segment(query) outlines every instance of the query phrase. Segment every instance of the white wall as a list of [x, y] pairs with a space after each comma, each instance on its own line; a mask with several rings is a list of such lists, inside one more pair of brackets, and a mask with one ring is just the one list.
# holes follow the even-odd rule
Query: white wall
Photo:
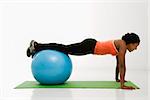
[[[149, 27], [150, 23], [150, 18], [149, 20], [150, 16], [150, 0], [148, 0], [148, 51], [150, 51], [150, 25]], [[148, 67], [150, 71], [150, 52], [148, 52]]]
[[[141, 39], [141, 43], [137, 51], [131, 53], [127, 53], [126, 60], [127, 65], [127, 69], [146, 69], [148, 61], [148, 51], [147, 16], [147, 5], [145, 1], [140, 0], [120, 1], [122, 2], [117, 1], [109, 0], [101, 2], [86, 2], [85, 0], [81, 2], [79, 1], [74, 1], [62, 2], [64, 1], [56, 2], [47, 2], [39, 3], [34, 0], [26, 2], [9, 2], [9, 0], [0, 2], [1, 10], [0, 9], [1, 27], [0, 34], [1, 40], [1, 61], [2, 73], [5, 77], [3, 78], [4, 80], [9, 78], [15, 76], [16, 79], [20, 80], [24, 78], [29, 79], [31, 78], [31, 68], [30, 70], [31, 59], [26, 57], [26, 49], [29, 45], [30, 39], [35, 39], [36, 41], [45, 43], [50, 42], [54, 42], [68, 44], [78, 42], [86, 38], [92, 37], [98, 40], [118, 39], [124, 34], [128, 32], [133, 32], [138, 33]], [[103, 56], [98, 56], [88, 55], [86, 56], [70, 56], [72, 59], [75, 71], [82, 71], [94, 69], [115, 69], [115, 58], [109, 55]], [[20, 75], [24, 75], [21, 78]]]

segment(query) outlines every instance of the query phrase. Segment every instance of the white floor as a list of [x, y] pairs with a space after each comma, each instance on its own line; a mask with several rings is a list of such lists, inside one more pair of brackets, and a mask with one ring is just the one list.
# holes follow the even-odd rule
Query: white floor
[[[12, 82], [11, 86], [9, 83], [3, 84], [3, 87], [1, 87], [1, 96], [0, 100], [54, 100], [58, 99], [65, 100], [79, 100], [83, 99], [90, 100], [148, 100], [149, 92], [150, 88], [148, 86], [148, 82], [150, 82], [150, 71], [142, 70], [128, 70], [126, 77], [128, 81], [129, 79], [141, 88], [137, 90], [130, 90], [112, 89], [12, 89], [16, 86], [21, 83], [16, 82]], [[113, 72], [109, 70], [96, 70], [94, 71], [89, 71], [91, 72], [86, 71], [86, 73], [82, 74], [82, 73], [76, 74], [77, 79], [76, 77], [75, 79], [73, 75], [72, 75], [69, 80], [73, 79], [76, 80], [82, 80], [83, 78], [86, 80], [109, 80]], [[99, 76], [98, 74], [95, 75], [96, 72], [99, 72]], [[80, 75], [79, 77], [77, 76]], [[26, 81], [25, 79], [24, 81]], [[82, 75], [82, 78], [81, 76]]]

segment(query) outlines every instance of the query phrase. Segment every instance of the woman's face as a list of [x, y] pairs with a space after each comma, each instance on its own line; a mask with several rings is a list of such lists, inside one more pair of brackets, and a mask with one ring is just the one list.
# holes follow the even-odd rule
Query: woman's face
[[129, 52], [131, 52], [137, 49], [137, 48], [139, 44], [140, 43], [129, 43], [131, 44], [127, 44], [127, 48]]

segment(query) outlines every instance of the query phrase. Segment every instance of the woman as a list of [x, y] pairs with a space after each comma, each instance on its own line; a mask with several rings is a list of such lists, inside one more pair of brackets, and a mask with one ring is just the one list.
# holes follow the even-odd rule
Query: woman
[[[116, 81], [121, 83], [121, 88], [124, 89], [134, 89], [133, 87], [127, 86], [124, 85], [125, 79], [126, 68], [125, 61], [125, 56], [127, 49], [130, 53], [131, 52], [135, 50], [136, 50], [140, 42], [139, 36], [137, 34], [133, 33], [128, 33], [124, 35], [123, 34], [122, 39], [111, 40], [105, 41], [98, 41], [94, 39], [89, 38], [82, 41], [83, 42], [77, 43], [76, 43], [68, 45], [61, 44], [55, 43], [43, 44], [35, 42], [37, 41], [32, 40], [30, 43], [30, 45], [27, 50], [27, 55], [28, 57], [32, 56], [33, 58], [34, 54], [35, 54], [42, 50], [50, 49], [52, 50], [56, 50], [62, 52], [66, 54], [75, 55], [85, 55], [89, 54], [98, 55], [102, 55], [111, 54], [112, 56], [116, 56], [117, 63], [116, 68]], [[118, 79], [118, 76], [120, 72], [120, 79]]]

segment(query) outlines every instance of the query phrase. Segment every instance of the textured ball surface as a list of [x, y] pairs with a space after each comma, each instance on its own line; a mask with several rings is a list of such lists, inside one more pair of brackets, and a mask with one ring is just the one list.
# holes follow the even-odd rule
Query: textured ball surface
[[41, 84], [61, 84], [65, 82], [70, 77], [72, 70], [72, 64], [71, 60], [69, 56], [61, 52], [53, 50], [44, 50], [39, 52], [35, 55], [34, 56], [32, 61], [31, 70], [32, 68], [32, 73], [35, 79]]

